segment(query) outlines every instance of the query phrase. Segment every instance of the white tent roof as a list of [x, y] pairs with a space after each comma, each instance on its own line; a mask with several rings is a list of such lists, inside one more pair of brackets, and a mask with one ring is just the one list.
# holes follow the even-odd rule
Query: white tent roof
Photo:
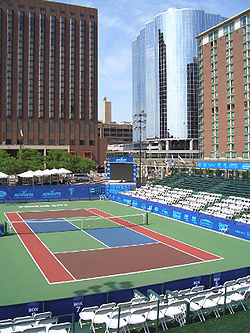
[[64, 168], [60, 168], [59, 170], [58, 168], [58, 173], [63, 175], [64, 174], [71, 174], [72, 172], [71, 171]]
[[39, 177], [43, 176], [43, 171], [41, 170], [37, 170], [33, 172], [33, 175], [37, 177]]
[[18, 174], [19, 177], [26, 178], [32, 178], [34, 175], [33, 171], [29, 170], [29, 171], [24, 172], [20, 174]]
[[2, 172], [0, 172], [0, 178], [7, 178], [8, 176], [8, 175]]

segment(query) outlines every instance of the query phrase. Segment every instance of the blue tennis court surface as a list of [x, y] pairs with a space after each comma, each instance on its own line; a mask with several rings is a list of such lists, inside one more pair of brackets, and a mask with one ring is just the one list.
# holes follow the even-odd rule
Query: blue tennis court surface
[[96, 229], [85, 230], [85, 232], [92, 236], [96, 239], [100, 241], [110, 247], [129, 246], [135, 245], [146, 244], [157, 243], [157, 241], [151, 238], [138, 233], [130, 229], [128, 229], [124, 227], [116, 227], [118, 228]]
[[63, 219], [48, 219], [44, 220], [26, 220], [27, 225], [31, 228], [34, 233], [45, 233], [54, 232], [71, 231], [78, 230], [78, 228], [67, 221]]

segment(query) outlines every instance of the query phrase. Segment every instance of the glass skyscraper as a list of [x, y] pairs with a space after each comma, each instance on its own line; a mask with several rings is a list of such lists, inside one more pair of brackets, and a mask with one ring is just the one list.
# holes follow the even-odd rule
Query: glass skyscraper
[[[195, 36], [208, 29], [227, 19], [219, 15], [207, 13], [203, 10], [191, 9], [173, 9], [171, 8], [155, 17], [142, 28], [136, 39], [132, 43], [132, 111], [134, 116], [143, 110], [147, 113], [146, 127], [142, 134], [142, 140], [158, 138], [162, 139], [170, 137], [177, 138], [198, 138], [198, 88], [197, 41]], [[134, 131], [133, 140], [137, 141], [140, 134]]]

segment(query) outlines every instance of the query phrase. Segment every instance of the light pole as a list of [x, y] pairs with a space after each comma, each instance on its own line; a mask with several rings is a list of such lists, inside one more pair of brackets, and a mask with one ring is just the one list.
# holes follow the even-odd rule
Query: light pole
[[133, 115], [133, 120], [134, 130], [139, 130], [139, 184], [139, 188], [141, 185], [141, 164], [142, 146], [142, 130], [146, 129], [145, 128], [146, 122], [146, 118], [147, 116], [143, 109], [140, 113], [136, 114]]

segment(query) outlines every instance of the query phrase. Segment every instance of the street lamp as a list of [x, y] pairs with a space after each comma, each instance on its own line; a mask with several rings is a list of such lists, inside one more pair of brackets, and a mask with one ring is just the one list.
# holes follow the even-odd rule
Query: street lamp
[[139, 188], [141, 185], [141, 162], [142, 144], [142, 129], [143, 131], [146, 127], [146, 118], [147, 116], [143, 109], [140, 113], [136, 114], [133, 115], [133, 120], [134, 130], [138, 130], [139, 132], [139, 170]]

